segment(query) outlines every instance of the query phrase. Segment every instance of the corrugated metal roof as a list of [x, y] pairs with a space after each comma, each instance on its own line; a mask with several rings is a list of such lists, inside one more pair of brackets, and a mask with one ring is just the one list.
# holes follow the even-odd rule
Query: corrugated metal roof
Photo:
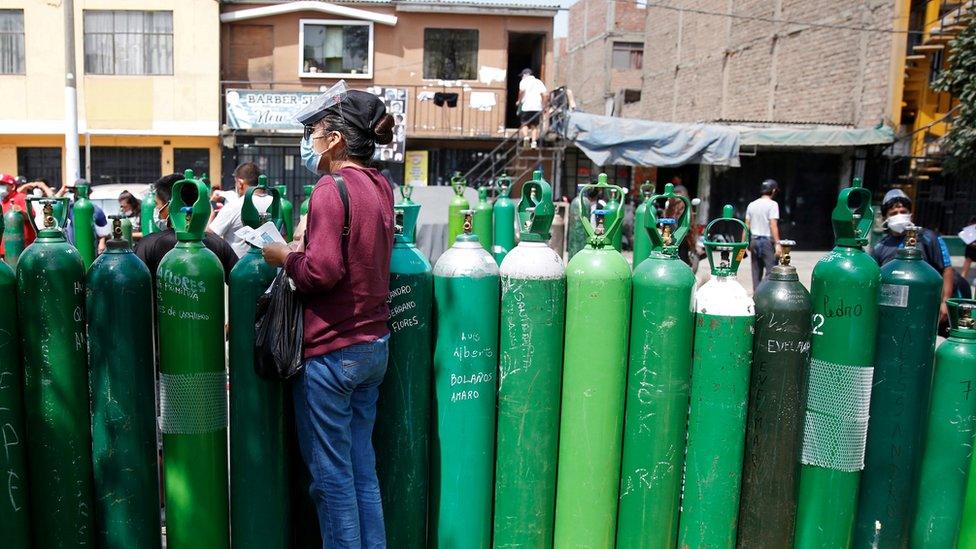
[[[351, 5], [355, 4], [401, 6], [406, 7], [424, 7], [431, 11], [435, 11], [439, 7], [443, 7], [446, 11], [461, 8], [507, 9], [536, 11], [545, 12], [556, 11], [560, 9], [559, 1], [537, 0], [407, 0], [339, 0], [331, 3]], [[271, 4], [284, 3], [292, 0], [269, 0], [265, 1], [245, 0], [222, 0], [222, 3], [230, 4], [247, 3], [251, 4], [256, 3]]]

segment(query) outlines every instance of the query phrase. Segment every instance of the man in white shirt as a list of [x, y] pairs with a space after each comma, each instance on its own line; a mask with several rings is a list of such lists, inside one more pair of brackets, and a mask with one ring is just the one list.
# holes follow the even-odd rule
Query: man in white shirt
[[520, 134], [525, 145], [528, 140], [531, 128], [531, 147], [536, 148], [539, 135], [539, 127], [545, 96], [547, 89], [544, 83], [534, 76], [531, 69], [526, 68], [522, 72], [519, 86], [518, 103], [520, 115]]
[[772, 179], [767, 179], [761, 184], [761, 197], [748, 204], [745, 221], [751, 233], [750, 246], [752, 275], [754, 292], [769, 270], [776, 264], [776, 257], [780, 255], [778, 220], [780, 216], [778, 203], [773, 199], [778, 190], [778, 183]]
[[[208, 226], [208, 230], [224, 239], [234, 250], [238, 257], [242, 257], [249, 250], [249, 245], [235, 234], [243, 225], [241, 218], [243, 199], [248, 188], [257, 185], [260, 171], [254, 163], [248, 162], [237, 167], [234, 172], [235, 182], [235, 191], [239, 198], [233, 198], [227, 195], [227, 202], [216, 214]], [[254, 194], [254, 201], [256, 209], [260, 212], [266, 212], [272, 202], [272, 197], [257, 190]]]

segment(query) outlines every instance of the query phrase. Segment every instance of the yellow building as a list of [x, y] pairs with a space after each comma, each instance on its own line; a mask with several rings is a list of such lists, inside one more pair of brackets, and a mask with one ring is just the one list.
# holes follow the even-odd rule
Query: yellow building
[[[188, 168], [220, 178], [219, 123], [219, 4], [212, 0], [74, 0], [78, 124], [82, 178], [89, 175], [93, 183], [148, 183], [163, 175]], [[0, 171], [60, 183], [67, 177], [65, 155], [65, 91], [64, 14], [60, 3], [31, 0], [6, 0], [0, 7]]]

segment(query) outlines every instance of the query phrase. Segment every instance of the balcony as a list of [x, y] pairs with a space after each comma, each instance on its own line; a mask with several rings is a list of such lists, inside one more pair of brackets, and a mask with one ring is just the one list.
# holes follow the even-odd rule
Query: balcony
[[[505, 128], [506, 89], [502, 86], [480, 86], [416, 85], [380, 85], [381, 96], [394, 98], [405, 111], [403, 121], [407, 138], [477, 139], [502, 139], [512, 131]], [[250, 131], [260, 133], [293, 132], [300, 129], [290, 121], [289, 113], [298, 109], [301, 101], [318, 93], [320, 88], [300, 82], [221, 81], [222, 111], [221, 122], [228, 131]], [[240, 117], [242, 98], [248, 98], [246, 109], [253, 107], [254, 112]], [[351, 83], [353, 89], [377, 91], [369, 86]], [[235, 113], [229, 117], [228, 101]], [[398, 107], [388, 109], [395, 115]], [[249, 115], [253, 120], [243, 121]]]

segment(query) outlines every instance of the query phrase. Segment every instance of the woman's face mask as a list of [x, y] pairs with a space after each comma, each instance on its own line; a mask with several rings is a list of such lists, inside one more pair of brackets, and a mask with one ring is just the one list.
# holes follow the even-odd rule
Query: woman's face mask
[[904, 233], [906, 229], [912, 222], [910, 213], [903, 213], [901, 214], [896, 214], [888, 218], [886, 222], [888, 229], [894, 234], [899, 235]]
[[301, 140], [300, 147], [302, 162], [307, 170], [316, 175], [323, 175], [319, 168], [324, 153], [318, 153], [314, 150], [312, 137], [308, 137]]
[[153, 215], [153, 222], [158, 229], [163, 231], [168, 229], [168, 219], [162, 217], [162, 210], [166, 208], [167, 206], [161, 208], [157, 206], [154, 208]]

